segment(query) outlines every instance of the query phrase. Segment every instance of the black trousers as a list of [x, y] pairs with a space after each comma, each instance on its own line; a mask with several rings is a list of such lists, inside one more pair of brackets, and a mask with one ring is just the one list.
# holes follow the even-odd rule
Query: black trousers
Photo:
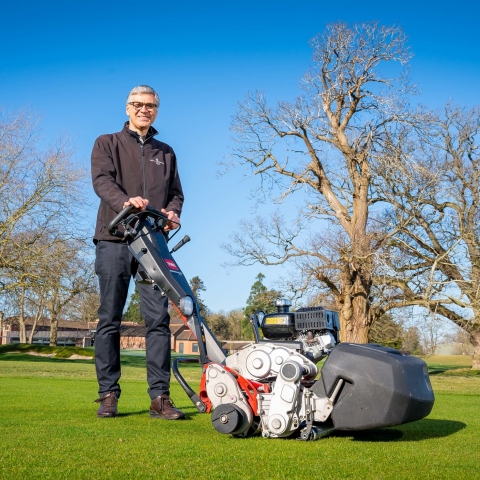
[[[98, 311], [99, 321], [95, 338], [95, 363], [100, 396], [108, 392], [116, 391], [119, 396], [121, 392], [119, 382], [121, 373], [120, 360], [120, 327], [123, 310], [126, 302], [130, 280], [141, 267], [128, 250], [127, 245], [123, 243], [104, 241], [99, 241], [96, 246], [95, 270], [99, 280], [100, 292], [100, 307]], [[170, 319], [168, 312], [168, 299], [157, 289], [153, 289], [151, 285], [137, 284], [140, 297], [140, 309], [147, 327], [146, 338], [146, 355], [148, 390], [151, 400], [162, 394], [169, 394], [170, 376], [170, 331], [169, 327]]]

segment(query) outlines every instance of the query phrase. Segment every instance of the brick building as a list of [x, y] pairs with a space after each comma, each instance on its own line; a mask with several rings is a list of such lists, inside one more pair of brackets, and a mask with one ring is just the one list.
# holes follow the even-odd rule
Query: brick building
[[[193, 354], [198, 353], [198, 343], [196, 339], [186, 326], [181, 318], [175, 317], [172, 316], [170, 321], [171, 339], [171, 350], [178, 353]], [[146, 325], [129, 325], [122, 323], [120, 334], [121, 349], [145, 349], [145, 345]]]
[[[90, 346], [92, 334], [91, 332], [92, 326], [84, 322], [59, 320], [58, 325], [57, 344], [61, 346]], [[20, 342], [20, 331], [18, 317], [14, 316], [3, 320], [0, 332], [0, 345]], [[50, 339], [50, 321], [46, 318], [40, 318], [35, 327], [32, 343], [38, 345], [49, 345]], [[25, 323], [27, 342], [31, 334], [34, 323], [34, 319], [27, 316], [24, 320]]]

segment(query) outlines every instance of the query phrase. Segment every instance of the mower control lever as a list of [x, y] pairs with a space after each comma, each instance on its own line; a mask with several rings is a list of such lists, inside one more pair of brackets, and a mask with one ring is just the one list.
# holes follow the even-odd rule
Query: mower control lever
[[184, 245], [191, 240], [189, 236], [187, 235], [185, 235], [183, 239], [176, 245], [174, 246], [170, 252], [170, 254], [175, 252], [181, 248]]

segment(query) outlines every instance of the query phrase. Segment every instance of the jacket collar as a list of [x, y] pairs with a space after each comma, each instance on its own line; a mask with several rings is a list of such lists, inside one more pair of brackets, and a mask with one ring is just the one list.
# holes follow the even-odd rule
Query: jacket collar
[[[126, 121], [124, 125], [123, 132], [127, 137], [133, 140], [137, 143], [140, 143], [140, 135], [136, 132], [130, 129], [129, 126], [129, 121]], [[144, 142], [146, 142], [153, 137], [158, 134], [157, 130], [151, 126], [150, 126], [146, 136]]]

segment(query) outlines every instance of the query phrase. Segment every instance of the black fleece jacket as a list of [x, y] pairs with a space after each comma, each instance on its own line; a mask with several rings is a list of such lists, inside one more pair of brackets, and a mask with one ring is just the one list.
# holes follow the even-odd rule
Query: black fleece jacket
[[129, 199], [138, 196], [149, 200], [149, 205], [159, 210], [164, 208], [168, 211], [173, 211], [180, 216], [184, 199], [174, 151], [170, 146], [153, 138], [158, 132], [151, 126], [143, 143], [138, 133], [129, 129], [127, 121], [122, 131], [117, 133], [102, 135], [95, 141], [91, 158], [91, 169], [94, 191], [101, 199], [97, 217], [94, 239], [95, 244], [100, 240], [121, 241], [120, 239], [109, 234], [106, 227]]

